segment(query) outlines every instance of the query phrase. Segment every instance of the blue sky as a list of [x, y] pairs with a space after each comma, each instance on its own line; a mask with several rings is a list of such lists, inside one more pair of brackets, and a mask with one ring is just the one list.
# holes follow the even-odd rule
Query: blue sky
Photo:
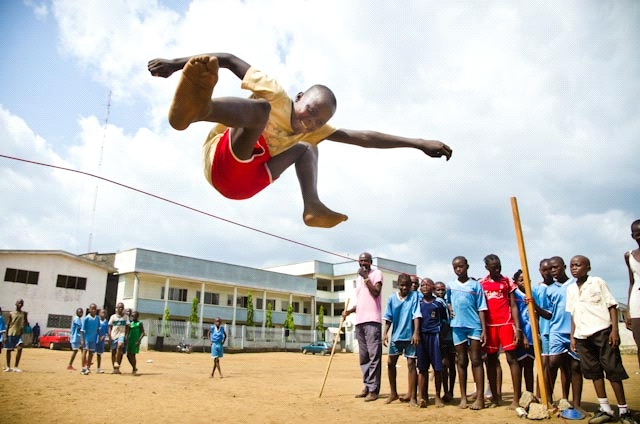
[[[640, 4], [636, 2], [562, 2], [556, 3], [399, 1], [372, 6], [366, 1], [149, 1], [27, 1], [0, 2], [0, 153], [91, 172], [181, 202], [219, 216], [352, 258], [362, 251], [418, 265], [419, 275], [445, 281], [453, 278], [449, 261], [458, 254], [469, 257], [472, 275], [484, 276], [482, 257], [492, 252], [502, 257], [504, 273], [511, 275], [520, 266], [509, 200], [518, 197], [532, 279], [538, 281], [537, 263], [543, 256], [584, 254], [592, 258], [593, 271], [610, 282], [619, 300], [625, 301], [627, 280], [622, 254], [633, 246], [628, 225], [640, 216], [637, 151], [640, 117]], [[301, 201], [294, 172], [288, 170], [279, 181], [254, 198], [240, 203], [225, 199], [205, 183], [200, 165], [200, 145], [210, 126], [201, 122], [180, 133], [169, 128], [165, 116], [178, 78], [151, 78], [145, 69], [148, 59], [218, 51], [229, 51], [277, 77], [291, 95], [317, 82], [331, 86], [339, 100], [334, 126], [445, 140], [454, 150], [452, 161], [434, 160], [409, 149], [378, 151], [324, 142], [320, 146], [319, 194], [328, 206], [349, 215], [350, 220], [331, 230], [306, 228], [301, 222]], [[0, 158], [0, 249], [60, 249], [75, 253], [97, 250], [103, 252], [139, 247], [257, 267], [272, 266], [312, 259], [342, 261], [340, 257], [324, 254], [219, 221], [101, 182], [93, 212], [96, 180]], [[235, 77], [223, 71], [215, 95], [246, 95]], [[104, 126], [109, 92], [112, 96], [108, 127]]]

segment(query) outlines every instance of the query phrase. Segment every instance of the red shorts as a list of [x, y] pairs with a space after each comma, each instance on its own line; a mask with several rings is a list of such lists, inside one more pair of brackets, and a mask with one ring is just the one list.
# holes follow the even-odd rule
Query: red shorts
[[486, 343], [484, 347], [484, 351], [489, 354], [493, 354], [499, 352], [501, 346], [504, 351], [508, 351], [516, 349], [516, 345], [514, 343], [515, 330], [514, 329], [513, 324], [504, 324], [506, 325], [492, 326], [487, 326], [486, 339]]
[[254, 147], [254, 151], [250, 159], [244, 161], [237, 158], [234, 154], [231, 147], [230, 129], [226, 129], [216, 146], [211, 169], [211, 178], [213, 186], [224, 196], [228, 198], [238, 200], [250, 198], [272, 183], [272, 178], [266, 163], [271, 159], [265, 138], [261, 135]]

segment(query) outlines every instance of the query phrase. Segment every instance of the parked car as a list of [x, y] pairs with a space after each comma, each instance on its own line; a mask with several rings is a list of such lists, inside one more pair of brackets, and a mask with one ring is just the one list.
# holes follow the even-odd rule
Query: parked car
[[47, 331], [44, 335], [40, 335], [40, 347], [48, 348], [52, 350], [57, 349], [70, 348], [70, 331], [65, 329], [55, 329]]
[[300, 347], [303, 354], [309, 353], [314, 354], [318, 353], [323, 355], [330, 354], [332, 349], [332, 344], [324, 341], [319, 342], [314, 342], [308, 345]]

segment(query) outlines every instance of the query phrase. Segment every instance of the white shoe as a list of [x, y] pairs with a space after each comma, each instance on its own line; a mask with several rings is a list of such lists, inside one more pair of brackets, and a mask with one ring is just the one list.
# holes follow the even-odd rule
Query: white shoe
[[115, 362], [113, 365], [115, 369], [118, 369], [120, 365], [118, 362]]
[[11, 372], [12, 370], [12, 369], [8, 367], [4, 369], [3, 372]]
[[12, 371], [15, 372], [19, 373], [23, 371], [17, 368], [13, 368]]
[[105, 372], [100, 368], [98, 368], [97, 371], [98, 374], [102, 374]]

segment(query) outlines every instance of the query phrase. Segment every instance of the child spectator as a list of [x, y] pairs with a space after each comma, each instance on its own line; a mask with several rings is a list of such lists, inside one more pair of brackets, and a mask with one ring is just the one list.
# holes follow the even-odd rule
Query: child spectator
[[97, 373], [101, 374], [105, 372], [103, 370], [101, 367], [102, 354], [104, 353], [105, 342], [108, 336], [109, 328], [109, 322], [106, 318], [106, 309], [101, 309], [99, 313], [100, 322], [99, 327], [97, 341], [96, 345], [97, 367]]
[[124, 344], [125, 345], [129, 330], [129, 317], [124, 312], [124, 304], [120, 301], [116, 307], [116, 313], [111, 316], [109, 320], [109, 337], [111, 348], [111, 354], [114, 374], [120, 374], [120, 365], [122, 360]]
[[[390, 296], [387, 305], [384, 315], [383, 344], [389, 346], [387, 367], [391, 393], [386, 402], [387, 404], [399, 399], [396, 383], [396, 365], [400, 354], [404, 354], [407, 359], [408, 373], [408, 382], [410, 398], [409, 406], [418, 406], [416, 397], [417, 383], [416, 358], [416, 346], [419, 342], [420, 316], [420, 311], [417, 292], [410, 290], [410, 278], [408, 274], [403, 273], [398, 276], [398, 291]], [[389, 342], [388, 331], [390, 326], [393, 326], [390, 345]]]
[[624, 424], [637, 424], [627, 405], [622, 381], [629, 378], [622, 364], [619, 348], [618, 316], [617, 303], [610, 291], [606, 282], [600, 278], [587, 275], [591, 269], [589, 258], [581, 255], [573, 257], [570, 262], [571, 275], [576, 279], [576, 283], [567, 287], [566, 311], [572, 314], [571, 341], [571, 348], [580, 354], [580, 364], [584, 377], [593, 381], [600, 408], [588, 423], [597, 424], [615, 421], [616, 418], [607, 398], [604, 382], [605, 374], [613, 389], [618, 403], [620, 421]]
[[462, 256], [456, 256], [451, 263], [457, 279], [447, 285], [447, 293], [448, 303], [451, 307], [452, 317], [451, 322], [453, 341], [456, 350], [458, 375], [461, 397], [459, 408], [463, 409], [468, 407], [467, 402], [467, 369], [470, 355], [473, 377], [476, 387], [476, 399], [470, 408], [476, 410], [484, 408], [484, 372], [482, 358], [482, 348], [485, 344], [486, 332], [485, 314], [487, 309], [487, 305], [484, 293], [479, 283], [468, 276], [469, 265], [467, 259]]
[[[6, 350], [6, 365], [5, 372], [20, 372], [22, 371], [18, 368], [21, 357], [23, 344], [22, 336], [26, 323], [28, 323], [27, 312], [21, 311], [24, 304], [23, 299], [18, 299], [15, 304], [16, 310], [11, 312], [9, 318], [7, 325], [5, 348]], [[11, 368], [11, 354], [14, 349], [17, 350], [14, 368]]]
[[[637, 249], [625, 252], [625, 260], [628, 270], [629, 278], [628, 301], [628, 310], [625, 319], [626, 327], [631, 331], [637, 347], [638, 365], [640, 369], [640, 220], [636, 220], [631, 225], [631, 237], [639, 244]], [[640, 374], [640, 371], [636, 371], [636, 374]]]
[[524, 283], [524, 278], [522, 270], [518, 270], [513, 276], [513, 280], [516, 284], [517, 288], [514, 292], [515, 301], [518, 308], [519, 313], [521, 337], [520, 342], [516, 348], [515, 354], [524, 378], [526, 390], [533, 393], [534, 389], [534, 362], [535, 356], [533, 348], [533, 340], [531, 324], [527, 304]]
[[492, 394], [491, 403], [497, 406], [501, 404], [501, 389], [498, 385], [498, 376], [497, 372], [498, 356], [501, 346], [504, 351], [509, 367], [514, 389], [514, 396], [509, 408], [514, 409], [518, 407], [521, 389], [521, 371], [514, 351], [520, 339], [520, 325], [518, 307], [515, 301], [514, 293], [516, 286], [509, 278], [501, 274], [501, 263], [498, 256], [491, 254], [484, 257], [485, 267], [489, 274], [480, 281], [487, 300], [487, 337], [484, 349], [487, 355], [486, 363], [488, 379]]
[[84, 344], [81, 333], [82, 319], [84, 312], [82, 308], [76, 308], [76, 315], [73, 319], [71, 324], [70, 333], [70, 343], [72, 351], [71, 357], [68, 365], [66, 370], [73, 371], [77, 370], [73, 366], [74, 361], [79, 350], [82, 359], [83, 355], [83, 348]]
[[4, 318], [2, 314], [2, 310], [0, 307], [0, 354], [1, 354], [3, 346], [6, 333], [6, 324]]
[[447, 307], [443, 300], [433, 296], [433, 289], [435, 285], [431, 279], [426, 278], [421, 281], [420, 290], [423, 296], [419, 303], [421, 316], [420, 323], [420, 341], [417, 347], [417, 364], [419, 372], [418, 382], [420, 397], [419, 404], [421, 408], [427, 407], [428, 397], [429, 366], [432, 366], [434, 372], [435, 388], [435, 406], [440, 408], [444, 406], [441, 396], [442, 376], [442, 361], [440, 340], [441, 334], [441, 326], [443, 321], [447, 322]]
[[571, 387], [573, 407], [581, 411], [581, 401], [583, 378], [581, 372], [580, 359], [577, 353], [571, 349], [570, 335], [571, 331], [571, 314], [566, 311], [566, 294], [567, 288], [576, 282], [566, 275], [566, 266], [564, 261], [560, 256], [550, 257], [550, 271], [555, 281], [546, 288], [546, 304], [551, 313], [549, 331], [549, 375], [550, 393], [553, 392], [557, 375], [559, 369], [565, 376], [561, 381], [562, 398], [567, 400]]
[[81, 374], [86, 375], [90, 374], [90, 369], [92, 362], [94, 353], [96, 349], [96, 344], [98, 336], [98, 332], [100, 323], [100, 318], [96, 315], [97, 311], [97, 305], [93, 302], [89, 307], [89, 312], [82, 321], [81, 329], [80, 330], [84, 348], [82, 354], [82, 367]]
[[132, 367], [132, 374], [137, 376], [137, 365], [136, 354], [138, 354], [142, 338], [146, 335], [144, 328], [143, 323], [139, 321], [139, 315], [138, 311], [132, 311], [128, 334], [126, 355], [128, 360]]
[[223, 377], [220, 364], [220, 360], [223, 356], [223, 346], [226, 340], [227, 336], [225, 329], [226, 328], [221, 325], [221, 321], [220, 317], [217, 317], [214, 322], [210, 329], [211, 355], [214, 361], [213, 370], [212, 368], [211, 377], [214, 377], [215, 372], [217, 368], [221, 379]]
[[[451, 326], [451, 316], [448, 306], [446, 309], [446, 318], [442, 321], [440, 335], [440, 345], [442, 361], [442, 383], [444, 395], [442, 397], [443, 402], [450, 402], [453, 398], [453, 389], [456, 377], [456, 355]], [[445, 301], [446, 289], [446, 285], [442, 282], [436, 282], [434, 292], [435, 296]]]

